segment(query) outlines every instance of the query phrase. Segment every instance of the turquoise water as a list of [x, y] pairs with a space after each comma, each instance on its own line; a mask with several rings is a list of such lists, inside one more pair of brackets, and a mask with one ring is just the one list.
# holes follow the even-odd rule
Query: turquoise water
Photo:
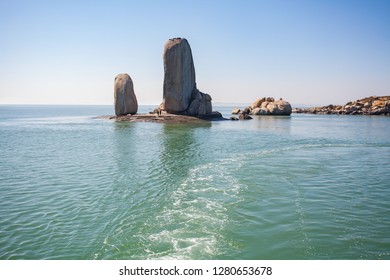
[[[196, 126], [149, 123], [128, 123], [94, 119], [96, 115], [112, 114], [113, 106], [0, 106], [0, 259], [390, 259], [390, 117], [293, 115], [289, 117], [257, 117], [249, 121], [218, 121]], [[231, 107], [217, 108], [228, 118]], [[154, 106], [141, 106], [141, 112], [148, 112]]]

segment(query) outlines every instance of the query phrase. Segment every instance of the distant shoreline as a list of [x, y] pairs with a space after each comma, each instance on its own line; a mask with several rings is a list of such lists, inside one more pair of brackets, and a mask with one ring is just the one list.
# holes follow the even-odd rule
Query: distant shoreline
[[303, 108], [294, 108], [293, 113], [319, 114], [325, 114], [348, 115], [379, 115], [390, 116], [390, 96], [371, 96], [362, 99], [351, 102], [349, 102], [344, 105], [331, 105], [315, 107]]

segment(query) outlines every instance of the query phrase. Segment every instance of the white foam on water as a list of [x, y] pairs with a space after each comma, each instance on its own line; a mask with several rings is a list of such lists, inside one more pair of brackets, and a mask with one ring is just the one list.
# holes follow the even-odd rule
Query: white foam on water
[[225, 240], [223, 232], [229, 221], [229, 208], [241, 200], [239, 193], [245, 186], [241, 185], [235, 177], [233, 172], [241, 166], [235, 159], [226, 159], [195, 167], [190, 170], [188, 175], [175, 190], [171, 193], [166, 206], [150, 220], [146, 223], [150, 228], [144, 242], [144, 249], [145, 255], [141, 258], [152, 259], [210, 259], [220, 254], [228, 242]]
[[[235, 173], [245, 164], [256, 158], [278, 153], [288, 152], [295, 149], [322, 148], [323, 144], [301, 144], [271, 149], [266, 149], [249, 153], [235, 154], [228, 158], [222, 159], [192, 168], [188, 173], [188, 175], [170, 195], [167, 205], [154, 217], [146, 222], [146, 237], [144, 232], [137, 238], [143, 240], [144, 254], [138, 258], [149, 259], [211, 259], [223, 253], [231, 244], [224, 236], [224, 231], [227, 225], [232, 222], [229, 217], [232, 207], [243, 200], [239, 193], [247, 187], [239, 182]], [[302, 212], [300, 212], [301, 225], [304, 226]], [[311, 240], [305, 236], [306, 242]], [[298, 199], [297, 209], [300, 209]]]

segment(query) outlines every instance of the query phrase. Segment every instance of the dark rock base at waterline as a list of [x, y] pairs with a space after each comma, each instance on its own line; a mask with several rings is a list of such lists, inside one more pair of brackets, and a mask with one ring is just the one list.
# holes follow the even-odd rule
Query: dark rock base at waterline
[[113, 115], [105, 116], [99, 116], [95, 118], [99, 119], [108, 119], [117, 121], [132, 122], [155, 122], [160, 123], [183, 124], [200, 124], [205, 123], [208, 121], [214, 121], [229, 120], [224, 118], [219, 112], [213, 112], [207, 115], [195, 116], [183, 115], [175, 114], [163, 113], [159, 116], [156, 114], [145, 114], [123, 115], [117, 116]]

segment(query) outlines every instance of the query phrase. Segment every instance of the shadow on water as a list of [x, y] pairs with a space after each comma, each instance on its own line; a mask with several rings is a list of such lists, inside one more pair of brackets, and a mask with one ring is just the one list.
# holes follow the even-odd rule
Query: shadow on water
[[163, 131], [164, 133], [162, 150], [159, 156], [162, 162], [162, 178], [165, 178], [169, 186], [175, 185], [187, 176], [188, 172], [196, 163], [199, 158], [198, 144], [194, 136], [194, 127], [190, 126], [181, 126], [164, 124]]
[[113, 150], [112, 183], [100, 206], [101, 218], [105, 224], [102, 235], [102, 246], [93, 257], [97, 259], [125, 259], [142, 258], [144, 251], [144, 239], [147, 221], [153, 217], [159, 211], [161, 202], [164, 196], [165, 189], [161, 182], [161, 164], [159, 154], [162, 149], [163, 137], [161, 124], [150, 123], [114, 122], [113, 126], [112, 141]]
[[[136, 213], [133, 213], [131, 201], [135, 195], [136, 189], [133, 184], [134, 180], [134, 163], [136, 152], [136, 123], [122, 122], [113, 122], [110, 142], [111, 146], [106, 149], [112, 149], [110, 163], [111, 161], [110, 172], [111, 182], [105, 186], [105, 190], [99, 198], [99, 202], [95, 210], [100, 215], [95, 223], [100, 225], [100, 234], [97, 247], [91, 254], [93, 259], [119, 259], [123, 257], [118, 252], [123, 244], [124, 235], [130, 232], [133, 226]], [[130, 219], [125, 218], [130, 215]]]

